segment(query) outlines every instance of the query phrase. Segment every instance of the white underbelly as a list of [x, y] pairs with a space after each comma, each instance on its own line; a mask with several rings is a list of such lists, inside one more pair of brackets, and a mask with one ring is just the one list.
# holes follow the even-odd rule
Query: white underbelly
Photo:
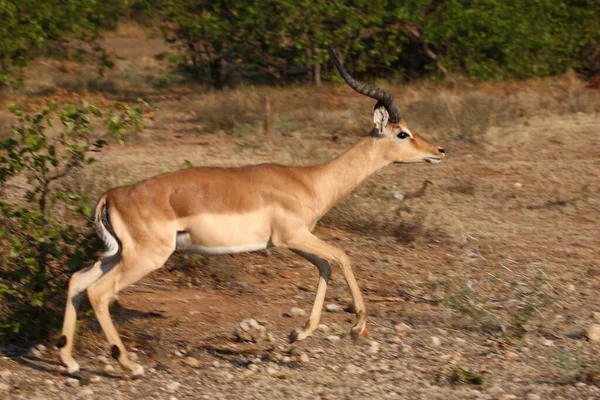
[[186, 232], [181, 232], [177, 234], [176, 246], [177, 250], [193, 253], [197, 253], [205, 255], [219, 255], [240, 253], [261, 250], [270, 247], [270, 242], [228, 246], [220, 246], [212, 247], [197, 245], [191, 242], [190, 235]]

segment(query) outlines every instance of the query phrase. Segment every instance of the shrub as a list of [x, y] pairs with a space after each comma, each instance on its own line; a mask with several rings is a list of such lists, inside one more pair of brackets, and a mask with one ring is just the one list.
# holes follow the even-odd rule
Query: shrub
[[[13, 339], [38, 340], [51, 334], [59, 325], [69, 272], [80, 269], [102, 246], [92, 229], [93, 205], [87, 197], [58, 190], [56, 183], [76, 170], [94, 162], [92, 153], [101, 151], [107, 144], [106, 139], [94, 138], [92, 121], [103, 116], [103, 111], [90, 104], [81, 101], [81, 104], [49, 105], [36, 115], [24, 115], [17, 106], [10, 106], [11, 112], [20, 117], [18, 123], [12, 126], [13, 137], [0, 142], [0, 338]], [[111, 136], [119, 140], [131, 129], [140, 130], [147, 105], [141, 101], [135, 107], [117, 102], [108, 110], [104, 121]], [[16, 188], [25, 180], [27, 184], [18, 195]], [[60, 125], [57, 133], [53, 126], [58, 120]]]

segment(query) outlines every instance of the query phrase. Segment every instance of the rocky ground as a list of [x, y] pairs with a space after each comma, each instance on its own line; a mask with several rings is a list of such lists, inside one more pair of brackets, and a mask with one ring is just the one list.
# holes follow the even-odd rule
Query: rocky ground
[[[4, 349], [0, 364], [0, 398], [11, 399], [131, 398], [160, 399], [295, 399], [389, 398], [402, 399], [600, 399], [600, 337], [600, 267], [598, 263], [600, 202], [600, 153], [598, 146], [600, 114], [577, 115], [532, 119], [525, 124], [501, 128], [524, 133], [520, 142], [505, 138], [502, 131], [491, 132], [496, 139], [472, 146], [455, 140], [444, 143], [449, 156], [440, 166], [393, 166], [378, 173], [329, 214], [317, 228], [316, 234], [349, 253], [369, 310], [368, 336], [355, 343], [348, 336], [355, 317], [348, 311], [349, 294], [339, 271], [334, 271], [321, 326], [314, 336], [291, 346], [286, 342], [289, 331], [305, 323], [316, 287], [316, 270], [291, 253], [277, 250], [210, 259], [176, 256], [169, 266], [123, 293], [113, 314], [127, 346], [147, 371], [142, 379], [132, 380], [111, 358], [95, 320], [86, 317], [74, 354], [84, 369], [79, 377], [66, 376], [50, 343], [24, 351], [14, 348]], [[196, 165], [227, 164], [228, 159], [246, 163], [267, 161], [305, 163], [328, 158], [348, 148], [358, 138], [289, 137], [269, 144], [253, 138], [225, 139], [217, 137], [130, 146], [106, 152], [96, 167], [118, 175], [116, 180], [142, 177], [150, 164], [158, 169], [183, 154]]]

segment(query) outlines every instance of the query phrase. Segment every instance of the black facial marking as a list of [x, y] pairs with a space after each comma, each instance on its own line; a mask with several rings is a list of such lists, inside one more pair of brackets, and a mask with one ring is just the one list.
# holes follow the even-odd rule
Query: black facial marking
[[62, 335], [58, 340], [56, 345], [58, 348], [62, 348], [66, 346], [67, 342], [67, 339], [65, 335]]
[[117, 345], [113, 345], [111, 349], [111, 356], [116, 359], [118, 360], [119, 357], [121, 352], [118, 346]]
[[375, 127], [370, 131], [369, 136], [377, 138], [381, 138], [384, 136], [379, 132], [378, 128]]

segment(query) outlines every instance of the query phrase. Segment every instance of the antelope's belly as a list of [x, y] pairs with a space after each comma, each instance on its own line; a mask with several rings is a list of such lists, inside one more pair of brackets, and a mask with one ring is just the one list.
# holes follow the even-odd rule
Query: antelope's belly
[[209, 255], [216, 255], [246, 252], [270, 248], [270, 225], [264, 213], [245, 213], [243, 214], [219, 214], [209, 215], [205, 214], [182, 219], [177, 237], [177, 249], [188, 252], [192, 252]]

